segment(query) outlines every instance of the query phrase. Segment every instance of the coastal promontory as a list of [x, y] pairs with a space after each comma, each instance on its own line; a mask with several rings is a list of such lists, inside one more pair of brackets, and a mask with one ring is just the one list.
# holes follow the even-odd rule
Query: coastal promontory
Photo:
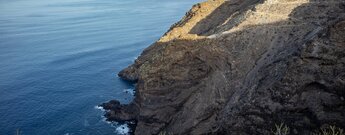
[[108, 110], [106, 117], [110, 120], [121, 121], [132, 120], [136, 122], [135, 134], [142, 135], [158, 134], [163, 132], [169, 134], [189, 134], [193, 135], [208, 134], [250, 135], [261, 134], [270, 134], [279, 125], [283, 124], [289, 128], [289, 134], [308, 135], [323, 127], [334, 126], [345, 129], [345, 0], [209, 0], [193, 6], [180, 21], [175, 24], [156, 42], [144, 50], [134, 63], [120, 72], [119, 76], [124, 79], [136, 83], [135, 99], [129, 105], [123, 105], [116, 101], [103, 104], [104, 108]]

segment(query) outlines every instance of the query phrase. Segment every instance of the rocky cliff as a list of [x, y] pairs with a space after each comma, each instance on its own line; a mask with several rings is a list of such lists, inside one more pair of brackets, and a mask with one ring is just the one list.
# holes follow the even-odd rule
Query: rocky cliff
[[290, 134], [308, 134], [325, 125], [333, 125], [344, 128], [345, 122], [345, 0], [211, 0], [195, 5], [191, 9], [181, 21], [173, 25], [163, 37], [144, 51], [134, 64], [123, 70], [119, 74], [123, 79], [136, 82], [136, 97], [130, 105], [123, 105], [115, 101], [103, 104], [104, 108], [109, 110], [106, 115], [109, 120], [137, 120], [137, 125], [134, 133], [142, 135], [158, 134], [163, 131], [172, 134], [271, 134], [275, 124], [285, 123], [291, 130]]

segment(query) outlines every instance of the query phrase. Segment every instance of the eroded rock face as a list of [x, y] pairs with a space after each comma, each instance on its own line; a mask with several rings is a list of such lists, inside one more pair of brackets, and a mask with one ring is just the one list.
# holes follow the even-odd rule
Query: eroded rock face
[[129, 105], [121, 105], [115, 101], [105, 104], [110, 111], [106, 115], [109, 120], [134, 120], [138, 121], [135, 133], [142, 135], [157, 134], [162, 131], [173, 134], [270, 134], [275, 124], [284, 123], [290, 127], [292, 134], [309, 134], [316, 129], [327, 124], [345, 128], [345, 0], [231, 0], [227, 1], [219, 0], [209, 0], [209, 1], [195, 5], [180, 22], [176, 23], [162, 38], [144, 51], [134, 64], [120, 72], [119, 76], [126, 80], [137, 82], [135, 100]]

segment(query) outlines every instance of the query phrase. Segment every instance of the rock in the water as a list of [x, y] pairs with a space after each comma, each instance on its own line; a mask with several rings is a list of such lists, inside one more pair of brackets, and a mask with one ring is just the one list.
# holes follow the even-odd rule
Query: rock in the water
[[136, 134], [145, 135], [157, 134], [163, 131], [170, 134], [270, 134], [276, 124], [284, 123], [291, 128], [291, 134], [309, 134], [324, 125], [333, 125], [344, 128], [345, 122], [345, 0], [228, 0], [210, 0], [194, 6], [181, 21], [172, 26], [170, 30], [158, 41], [146, 49], [144, 51], [134, 64], [120, 72], [118, 76], [131, 81], [137, 81], [135, 101], [128, 105], [122, 105], [118, 102], [113, 101], [103, 104], [104, 108], [110, 110], [106, 116], [111, 120], [137, 120]]
[[139, 111], [136, 105], [132, 104], [126, 105], [121, 105], [119, 101], [115, 100], [111, 100], [110, 102], [104, 103], [100, 105], [103, 109], [108, 110], [105, 115], [107, 119], [107, 120], [112, 121], [117, 121], [121, 122], [126, 121], [136, 121], [136, 116], [138, 115], [138, 111]]

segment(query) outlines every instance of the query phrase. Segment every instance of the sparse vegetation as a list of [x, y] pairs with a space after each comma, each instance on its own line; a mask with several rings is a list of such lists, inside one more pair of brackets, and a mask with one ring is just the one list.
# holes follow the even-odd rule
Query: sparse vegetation
[[[320, 131], [317, 131], [312, 134], [313, 135], [345, 135], [344, 130], [338, 127], [334, 126], [329, 126], [325, 128], [321, 128]], [[290, 133], [290, 129], [286, 124], [282, 123], [278, 125], [276, 123], [275, 128], [272, 132], [274, 135], [288, 135]]]
[[274, 135], [288, 135], [290, 132], [290, 128], [288, 126], [283, 123], [282, 123], [278, 125], [276, 123], [275, 127], [276, 128], [272, 131]]
[[321, 131], [319, 131], [313, 134], [314, 135], [345, 135], [344, 132], [344, 130], [335, 126], [330, 126], [326, 128], [322, 128]]
[[169, 133], [165, 131], [161, 131], [158, 135], [171, 135], [173, 134], [169, 134]]

